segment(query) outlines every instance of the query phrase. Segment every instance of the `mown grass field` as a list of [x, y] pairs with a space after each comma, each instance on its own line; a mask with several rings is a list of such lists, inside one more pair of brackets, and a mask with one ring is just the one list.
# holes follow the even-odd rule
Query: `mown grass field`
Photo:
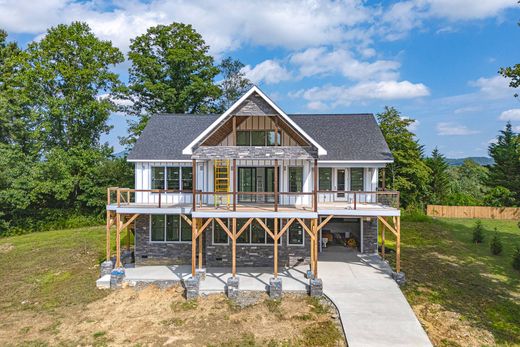
[[[408, 218], [404, 217], [402, 225], [402, 268], [407, 277], [407, 283], [403, 290], [434, 344], [440, 346], [487, 346], [491, 345], [514, 346], [520, 345], [520, 273], [512, 268], [511, 263], [514, 246], [520, 243], [520, 230], [516, 221], [482, 220], [486, 236], [483, 244], [472, 244], [472, 236], [475, 220], [463, 219], [450, 219]], [[496, 256], [491, 254], [489, 244], [496, 228], [504, 247], [503, 254]], [[387, 258], [393, 263], [394, 253]]]
[[[99, 264], [104, 258], [104, 227], [93, 227], [36, 233], [0, 239], [0, 346], [76, 346], [80, 345], [97, 346], [155, 346], [159, 345], [178, 346], [188, 345], [193, 346], [237, 347], [242, 346], [344, 346], [344, 339], [339, 327], [336, 312], [324, 301], [314, 300], [304, 295], [285, 295], [282, 301], [271, 301], [264, 293], [245, 299], [246, 305], [236, 305], [223, 295], [211, 295], [188, 303], [182, 296], [183, 289], [179, 287], [167, 290], [149, 288], [139, 291], [127, 289], [117, 291], [99, 290], [94, 286], [99, 272]], [[126, 245], [126, 239], [122, 236], [122, 244]]]

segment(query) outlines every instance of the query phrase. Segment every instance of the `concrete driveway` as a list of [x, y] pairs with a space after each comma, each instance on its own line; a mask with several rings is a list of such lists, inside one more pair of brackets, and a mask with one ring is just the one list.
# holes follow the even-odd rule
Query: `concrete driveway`
[[380, 260], [378, 256], [367, 256], [358, 254], [341, 246], [327, 248], [319, 255], [318, 274], [323, 280], [324, 292], [335, 304], [338, 308], [349, 347], [372, 347], [383, 346], [387, 347], [396, 346], [402, 347], [407, 346], [419, 347], [432, 345], [410, 306], [396, 283], [391, 277], [391, 271], [388, 265]]

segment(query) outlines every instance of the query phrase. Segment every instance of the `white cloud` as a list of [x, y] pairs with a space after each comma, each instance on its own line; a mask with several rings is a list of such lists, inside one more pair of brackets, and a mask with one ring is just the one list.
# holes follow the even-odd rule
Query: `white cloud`
[[505, 9], [517, 6], [516, 1], [512, 0], [443, 0], [425, 0], [429, 5], [429, 12], [434, 16], [447, 18], [453, 20], [467, 20], [480, 19], [492, 17], [499, 15]]
[[353, 86], [334, 86], [316, 87], [290, 94], [294, 97], [303, 97], [306, 101], [315, 102], [328, 103], [333, 107], [340, 105], [350, 105], [353, 101], [368, 100], [385, 100], [408, 99], [420, 97], [429, 95], [429, 90], [424, 84], [420, 83], [415, 84], [408, 81], [388, 81], [372, 82], [362, 82], [358, 83]]
[[470, 81], [469, 84], [470, 86], [478, 88], [480, 93], [484, 96], [491, 99], [497, 99], [507, 97], [512, 97], [513, 93], [511, 88], [509, 86], [509, 79], [505, 78], [499, 75], [492, 77], [488, 78], [482, 77], [474, 81]]
[[266, 60], [253, 67], [247, 65], [242, 69], [248, 79], [250, 79], [253, 83], [258, 84], [264, 82], [267, 84], [274, 84], [283, 81], [291, 79], [291, 74], [283, 67], [276, 61], [272, 60]]
[[[418, 129], [421, 122], [417, 119], [414, 119], [414, 122], [412, 123], [407, 127], [409, 131], [414, 132], [416, 132]], [[400, 117], [403, 119], [411, 119], [408, 117]]]
[[515, 126], [513, 127], [513, 131], [517, 133], [520, 133], [520, 124], [519, 126]]
[[509, 121], [520, 121], [520, 109], [518, 108], [516, 109], [510, 109], [502, 112], [499, 117], [500, 120]]
[[458, 108], [453, 111], [454, 114], [471, 113], [481, 111], [481, 107], [475, 106], [467, 106], [459, 108]]
[[329, 50], [323, 46], [318, 48], [310, 48], [294, 54], [290, 58], [290, 62], [299, 68], [300, 77], [307, 77], [315, 75], [327, 75], [339, 72], [345, 77], [352, 80], [384, 80], [397, 79], [399, 75], [397, 71], [400, 66], [399, 62], [386, 60], [378, 60], [374, 62], [363, 62], [355, 59], [351, 53], [344, 48]]
[[467, 126], [454, 123], [450, 122], [441, 122], [437, 124], [437, 134], [443, 136], [462, 136], [471, 135], [479, 133], [479, 131], [467, 128]]

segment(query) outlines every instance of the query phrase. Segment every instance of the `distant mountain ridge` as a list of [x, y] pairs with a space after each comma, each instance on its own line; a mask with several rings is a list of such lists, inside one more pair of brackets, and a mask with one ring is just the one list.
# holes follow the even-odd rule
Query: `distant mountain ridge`
[[448, 158], [446, 159], [449, 165], [454, 166], [461, 166], [465, 160], [471, 160], [478, 164], [482, 166], [489, 165], [493, 165], [494, 163], [493, 159], [488, 157], [467, 157], [465, 158]]

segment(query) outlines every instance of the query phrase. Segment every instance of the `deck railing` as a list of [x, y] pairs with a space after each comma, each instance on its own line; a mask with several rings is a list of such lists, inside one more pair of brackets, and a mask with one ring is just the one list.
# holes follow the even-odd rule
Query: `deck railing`
[[[123, 206], [164, 207], [183, 206], [187, 207], [191, 206], [193, 210], [200, 209], [216, 209], [228, 211], [237, 211], [237, 209], [252, 207], [268, 211], [277, 211], [281, 208], [288, 207], [311, 211], [316, 211], [316, 207], [323, 209], [351, 209], [356, 210], [370, 208], [399, 208], [400, 193], [396, 191], [326, 191], [308, 192], [218, 192], [183, 190], [144, 189], [137, 189], [110, 187], [107, 191], [107, 205], [115, 204], [119, 207]], [[315, 198], [318, 202], [315, 207]]]

